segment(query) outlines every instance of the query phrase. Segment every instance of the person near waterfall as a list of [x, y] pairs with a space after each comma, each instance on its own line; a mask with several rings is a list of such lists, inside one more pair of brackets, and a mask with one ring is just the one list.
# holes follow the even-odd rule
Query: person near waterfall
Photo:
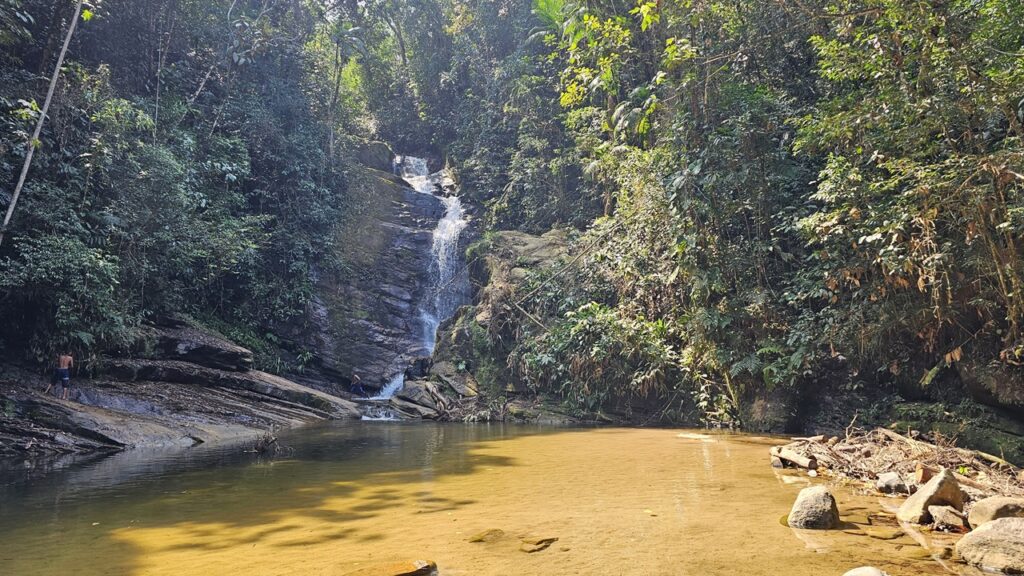
[[360, 376], [357, 373], [353, 372], [351, 380], [350, 390], [353, 394], [357, 394], [363, 397], [367, 397], [367, 394], [362, 384]]
[[53, 378], [43, 394], [48, 394], [53, 387], [58, 383], [60, 383], [62, 390], [61, 400], [68, 400], [70, 385], [70, 370], [74, 365], [73, 357], [69, 351], [66, 351], [57, 356], [57, 365], [54, 371]]

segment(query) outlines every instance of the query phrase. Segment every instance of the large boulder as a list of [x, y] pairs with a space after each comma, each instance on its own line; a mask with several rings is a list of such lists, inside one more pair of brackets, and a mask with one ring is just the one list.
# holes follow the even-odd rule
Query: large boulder
[[970, 511], [968, 519], [971, 526], [979, 526], [988, 522], [999, 518], [1020, 517], [1024, 517], [1024, 498], [1014, 498], [1008, 497], [996, 496], [983, 499], [974, 504]]
[[932, 519], [927, 507], [946, 505], [951, 506], [959, 511], [963, 511], [964, 495], [952, 472], [944, 468], [939, 474], [935, 476], [904, 502], [897, 512], [897, 520], [918, 524], [927, 523]]
[[184, 361], [211, 368], [233, 371], [247, 371], [253, 367], [253, 353], [249, 350], [213, 334], [189, 326], [173, 327], [158, 330], [156, 352], [160, 359]]
[[959, 540], [956, 545], [957, 554], [967, 563], [988, 570], [1010, 573], [1024, 573], [1024, 518], [1000, 518], [983, 524]]
[[466, 371], [460, 371], [451, 361], [443, 361], [437, 363], [431, 368], [430, 373], [449, 387], [456, 393], [463, 397], [476, 397], [478, 394], [478, 385], [473, 375]]
[[367, 141], [361, 143], [356, 153], [356, 159], [365, 166], [386, 172], [392, 172], [394, 168], [394, 164], [395, 154], [388, 144], [380, 141]]
[[435, 388], [430, 382], [422, 381], [406, 381], [402, 389], [394, 395], [401, 399], [435, 411], [437, 410], [437, 405], [436, 396], [438, 395]]
[[788, 516], [788, 525], [793, 528], [812, 529], [831, 529], [839, 526], [839, 512], [834, 498], [826, 486], [814, 486], [801, 490]]

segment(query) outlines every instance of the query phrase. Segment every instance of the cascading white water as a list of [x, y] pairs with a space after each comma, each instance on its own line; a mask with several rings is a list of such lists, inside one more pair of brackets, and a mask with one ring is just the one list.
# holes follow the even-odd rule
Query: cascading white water
[[[459, 243], [461, 234], [468, 224], [461, 201], [458, 196], [439, 196], [445, 207], [445, 212], [432, 234], [432, 256], [429, 272], [429, 286], [425, 297], [419, 307], [419, 317], [422, 327], [422, 350], [418, 351], [428, 355], [433, 353], [436, 342], [436, 332], [441, 323], [452, 316], [457, 308], [468, 299], [469, 282], [467, 272], [460, 262]], [[430, 173], [426, 159], [407, 156], [396, 158], [395, 162], [399, 173], [417, 192], [434, 195], [444, 177], [442, 173]], [[394, 396], [404, 386], [404, 374], [400, 373], [391, 377], [388, 383], [372, 400], [386, 400]]]
[[389, 399], [395, 395], [401, 389], [404, 384], [404, 373], [399, 373], [392, 377], [386, 385], [381, 389], [377, 395], [369, 398], [369, 400], [384, 400]]
[[441, 322], [451, 317], [459, 306], [465, 302], [468, 279], [464, 278], [466, 272], [461, 265], [459, 255], [459, 237], [468, 224], [460, 199], [456, 196], [442, 198], [446, 211], [433, 233], [432, 249], [431, 278], [432, 282], [431, 291], [432, 301], [420, 309], [424, 328], [423, 343], [428, 353], [432, 354], [436, 344], [436, 332]]

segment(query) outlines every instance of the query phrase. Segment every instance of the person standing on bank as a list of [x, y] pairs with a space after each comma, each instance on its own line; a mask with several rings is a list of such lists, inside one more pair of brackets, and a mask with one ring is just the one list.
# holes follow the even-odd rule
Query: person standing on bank
[[62, 394], [61, 399], [68, 400], [70, 381], [70, 370], [74, 365], [74, 361], [70, 352], [66, 351], [58, 356], [57, 361], [57, 366], [54, 373], [53, 379], [45, 392], [48, 394], [51, 388], [58, 382], [62, 385]]

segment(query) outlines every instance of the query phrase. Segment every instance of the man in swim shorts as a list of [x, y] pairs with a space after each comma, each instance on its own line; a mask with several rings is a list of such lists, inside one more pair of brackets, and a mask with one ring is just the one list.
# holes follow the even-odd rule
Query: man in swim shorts
[[70, 370], [74, 365], [74, 361], [70, 352], [64, 352], [58, 356], [57, 363], [57, 367], [54, 372], [53, 378], [50, 384], [44, 393], [48, 394], [50, 390], [55, 384], [59, 382], [62, 388], [62, 400], [68, 400], [70, 381]]

